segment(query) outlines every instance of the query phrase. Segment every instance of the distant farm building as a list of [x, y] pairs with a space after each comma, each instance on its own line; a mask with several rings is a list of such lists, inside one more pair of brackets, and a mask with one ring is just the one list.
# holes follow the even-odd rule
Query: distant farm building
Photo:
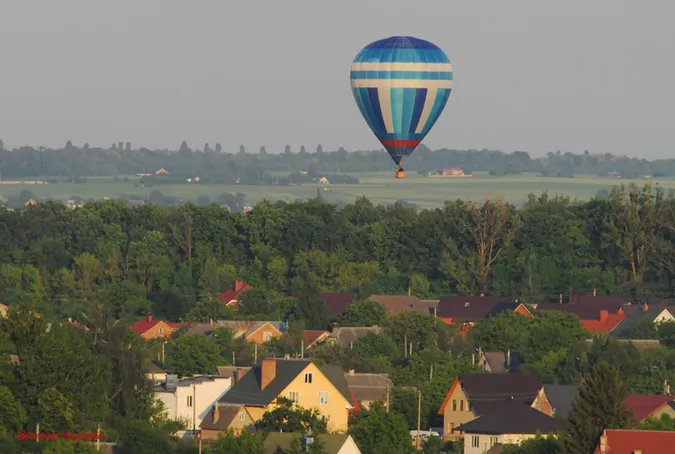
[[472, 177], [472, 174], [466, 174], [462, 168], [442, 168], [441, 171], [435, 174], [433, 173], [429, 173], [429, 177], [435, 178], [450, 177]]

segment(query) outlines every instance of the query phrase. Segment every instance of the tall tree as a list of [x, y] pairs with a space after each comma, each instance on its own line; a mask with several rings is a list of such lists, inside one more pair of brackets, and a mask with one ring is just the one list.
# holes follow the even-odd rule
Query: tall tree
[[599, 441], [604, 429], [621, 429], [626, 427], [630, 420], [632, 412], [623, 405], [622, 401], [627, 394], [627, 390], [619, 375], [617, 369], [605, 362], [601, 362], [595, 368], [592, 375], [585, 377], [582, 381], [578, 396], [574, 402], [569, 419], [569, 432], [561, 439], [565, 454], [587, 454], [593, 452]]

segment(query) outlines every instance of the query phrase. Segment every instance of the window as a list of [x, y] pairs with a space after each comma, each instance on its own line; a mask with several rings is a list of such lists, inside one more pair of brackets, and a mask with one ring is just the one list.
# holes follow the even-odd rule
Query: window
[[498, 442], [498, 437], [490, 437], [490, 447], [491, 447], [495, 446]]
[[193, 396], [187, 396], [187, 405], [188, 407], [192, 407], [193, 403]]
[[452, 411], [457, 411], [457, 400], [453, 400], [452, 403]]
[[464, 411], [464, 400], [460, 400], [460, 411]]
[[478, 448], [480, 444], [479, 441], [479, 436], [472, 436], [472, 447], [477, 448]]
[[327, 404], [328, 402], [328, 392], [326, 391], [320, 391], [318, 394], [318, 398], [319, 404]]
[[240, 412], [238, 415], [238, 419], [242, 421], [245, 420], [245, 414], [244, 412]]
[[450, 426], [450, 433], [454, 433], [455, 429], [455, 423], [451, 423]]
[[305, 373], [304, 375], [304, 379], [305, 383], [310, 384], [312, 383], [312, 373]]
[[159, 333], [161, 334], [165, 331], [162, 330], [164, 329], [160, 327], [159, 329]]
[[270, 341], [272, 338], [272, 334], [273, 333], [265, 331], [267, 332], [263, 332], [263, 341], [266, 342]]
[[299, 400], [299, 392], [295, 391], [290, 391], [289, 394], [289, 399], [292, 401], [297, 403]]

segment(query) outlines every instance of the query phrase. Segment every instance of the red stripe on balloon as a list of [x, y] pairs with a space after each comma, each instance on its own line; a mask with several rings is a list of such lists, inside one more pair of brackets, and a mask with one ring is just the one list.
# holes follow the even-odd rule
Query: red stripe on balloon
[[415, 147], [419, 145], [421, 141], [417, 140], [384, 140], [382, 145], [393, 147]]

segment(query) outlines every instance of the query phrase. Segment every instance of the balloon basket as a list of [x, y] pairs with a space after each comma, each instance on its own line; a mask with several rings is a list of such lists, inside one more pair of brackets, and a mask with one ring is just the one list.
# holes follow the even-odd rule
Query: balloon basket
[[398, 179], [402, 179], [405, 177], [405, 173], [403, 169], [397, 169], [395, 173], [395, 178]]

